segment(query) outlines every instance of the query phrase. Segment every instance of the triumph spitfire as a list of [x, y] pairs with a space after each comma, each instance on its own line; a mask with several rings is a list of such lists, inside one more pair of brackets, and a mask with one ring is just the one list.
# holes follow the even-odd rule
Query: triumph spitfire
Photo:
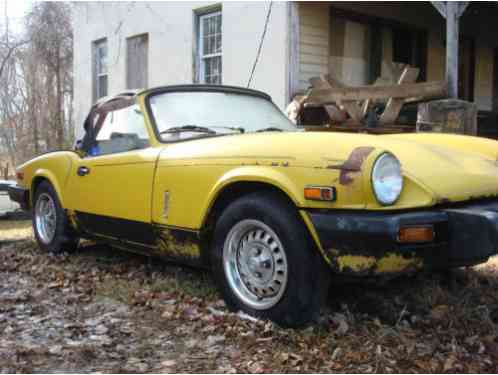
[[332, 272], [355, 277], [390, 277], [423, 269], [467, 266], [484, 262], [497, 251], [498, 205], [498, 142], [476, 137], [427, 133], [395, 135], [374, 135], [303, 131], [288, 120], [265, 93], [229, 86], [186, 85], [164, 87], [125, 93], [101, 100], [92, 107], [84, 123], [85, 135], [75, 150], [46, 153], [20, 166], [17, 171], [17, 184], [9, 189], [10, 197], [32, 212], [34, 233], [40, 249], [57, 254], [74, 249], [80, 238], [89, 238], [122, 248], [210, 269], [222, 295], [230, 308], [275, 321], [284, 326], [298, 326], [308, 323], [317, 313]]

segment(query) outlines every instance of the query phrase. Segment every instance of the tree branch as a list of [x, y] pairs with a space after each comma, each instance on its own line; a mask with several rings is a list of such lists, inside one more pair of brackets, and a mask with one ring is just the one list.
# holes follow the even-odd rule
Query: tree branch
[[2, 60], [1, 64], [0, 65], [0, 77], [2, 77], [3, 72], [8, 61], [13, 53], [16, 49], [24, 44], [28, 43], [28, 41], [22, 41], [15, 44], [8, 49], [7, 54]]

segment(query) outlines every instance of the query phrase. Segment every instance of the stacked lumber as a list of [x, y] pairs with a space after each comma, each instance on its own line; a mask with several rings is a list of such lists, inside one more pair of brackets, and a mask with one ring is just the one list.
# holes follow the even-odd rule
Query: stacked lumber
[[[354, 131], [383, 132], [388, 133], [393, 132], [408, 131], [403, 127], [394, 125], [404, 104], [418, 102], [447, 97], [447, 83], [443, 81], [426, 82], [416, 83], [419, 72], [418, 68], [406, 66], [400, 74], [396, 84], [390, 85], [384, 85], [382, 80], [373, 85], [359, 86], [354, 87], [346, 85], [330, 75], [310, 78], [311, 88], [306, 95], [300, 97], [292, 103], [294, 121], [304, 108], [322, 107], [326, 112], [329, 118], [329, 128], [335, 130]], [[378, 104], [382, 104], [383, 109], [382, 113], [377, 113]], [[337, 129], [341, 127], [346, 129]]]

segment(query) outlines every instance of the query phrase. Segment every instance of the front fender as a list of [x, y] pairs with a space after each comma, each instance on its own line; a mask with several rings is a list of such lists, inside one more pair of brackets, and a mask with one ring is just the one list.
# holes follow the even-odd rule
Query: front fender
[[[41, 168], [36, 171], [34, 175], [33, 182], [37, 181], [39, 179], [45, 179], [49, 181], [54, 188], [60, 201], [62, 206], [65, 207], [64, 202], [65, 197], [63, 193], [63, 189], [61, 188], [61, 184], [58, 179], [54, 173], [46, 169]], [[32, 183], [30, 189], [31, 205], [33, 205], [34, 189], [36, 185], [35, 183]]]
[[65, 188], [71, 169], [74, 157], [71, 152], [53, 152], [41, 156], [27, 162], [18, 168], [25, 176], [25, 187], [30, 189], [30, 203], [33, 204], [34, 190], [40, 179], [46, 179], [51, 183], [54, 188], [63, 207], [65, 207]]
[[270, 168], [266, 166], [245, 166], [233, 169], [224, 174], [218, 181], [210, 192], [209, 196], [213, 197], [219, 194], [224, 188], [233, 183], [242, 181], [266, 183], [274, 186], [285, 192], [298, 207], [302, 204], [300, 197], [303, 194], [298, 189], [295, 183], [293, 183], [287, 174], [280, 170], [274, 168]]
[[212, 207], [224, 189], [235, 183], [244, 182], [255, 182], [267, 184], [279, 189], [285, 193], [294, 203], [298, 207], [303, 206], [302, 197], [302, 191], [299, 190], [298, 187], [284, 171], [276, 169], [272, 167], [264, 166], [243, 166], [230, 170], [223, 174], [218, 180], [208, 194], [208, 206], [205, 212], [202, 222], [204, 224]]

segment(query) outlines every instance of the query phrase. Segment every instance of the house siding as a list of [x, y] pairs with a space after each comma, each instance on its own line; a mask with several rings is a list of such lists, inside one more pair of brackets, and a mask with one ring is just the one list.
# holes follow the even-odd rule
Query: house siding
[[[193, 83], [195, 74], [195, 21], [196, 13], [214, 7], [222, 7], [223, 59], [222, 83], [227, 85], [246, 86], [250, 75], [264, 26], [269, 2], [255, 3], [244, 2], [230, 3], [208, 2], [125, 2], [121, 3], [113, 2], [98, 3], [90, 2], [79, 2], [74, 4], [73, 26], [74, 30], [74, 77], [76, 136], [81, 138], [83, 121], [92, 103], [92, 42], [105, 37], [108, 42], [109, 95], [116, 94], [126, 89], [126, 38], [148, 33], [148, 87], [177, 84]], [[266, 35], [251, 87], [269, 93], [280, 108], [284, 109], [288, 101], [287, 55], [288, 51], [288, 4], [274, 1]]]
[[[367, 27], [360, 23], [333, 16], [335, 9], [349, 11], [359, 14], [388, 19], [423, 30], [427, 31], [427, 54], [426, 81], [445, 80], [445, 21], [430, 3], [425, 2], [402, 5], [383, 2], [376, 3], [356, 2], [334, 2], [324, 3], [304, 2], [299, 4], [300, 31], [299, 54], [299, 87], [302, 91], [309, 87], [309, 78], [324, 74], [331, 73], [348, 85], [359, 85], [371, 83], [369, 79], [367, 46], [369, 38]], [[475, 20], [462, 24], [461, 33], [475, 42], [474, 100], [480, 110], [492, 110], [494, 49], [497, 44], [498, 31], [493, 28], [495, 21], [491, 12], [490, 14], [481, 14], [482, 22], [477, 24]], [[393, 59], [392, 42], [392, 31], [382, 26], [381, 30], [383, 43], [381, 73], [384, 77], [389, 74], [389, 66]]]
[[328, 4], [306, 3], [299, 3], [299, 24], [300, 28], [299, 41], [299, 59], [300, 63], [299, 74], [299, 88], [304, 91], [309, 85], [309, 78], [328, 73], [329, 67], [328, 61], [329, 51], [329, 35], [330, 25], [329, 8]]

